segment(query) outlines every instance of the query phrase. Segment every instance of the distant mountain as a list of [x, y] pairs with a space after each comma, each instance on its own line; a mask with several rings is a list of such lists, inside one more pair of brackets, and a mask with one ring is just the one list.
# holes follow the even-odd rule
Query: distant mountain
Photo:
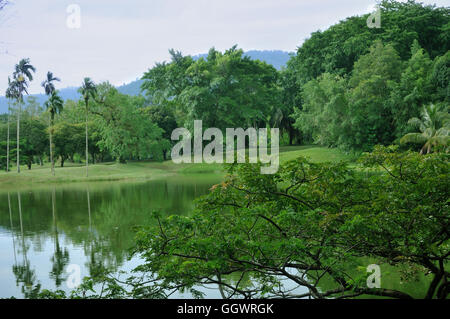
[[[143, 80], [137, 80], [127, 84], [117, 87], [120, 93], [131, 95], [139, 95], [140, 91], [140, 86]], [[69, 87], [62, 89], [58, 90], [60, 96], [65, 100], [77, 100], [82, 96], [78, 92], [78, 87]], [[0, 114], [6, 113], [8, 105], [7, 100], [4, 96], [0, 96]], [[48, 97], [44, 94], [32, 94], [31, 96], [37, 97], [37, 102], [42, 105], [47, 101]]]
[[138, 79], [134, 81], [124, 85], [117, 87], [118, 91], [122, 93], [122, 94], [133, 95], [139, 95], [141, 92], [141, 85], [143, 82], [143, 80]]
[[[271, 50], [273, 51], [268, 50], [260, 51], [256, 50], [247, 51], [243, 54], [252, 58], [250, 59], [263, 61], [274, 66], [277, 70], [281, 70], [282, 67], [286, 66], [287, 62], [290, 58], [290, 53], [288, 52], [277, 50]], [[200, 54], [192, 57], [196, 60], [202, 58], [206, 58], [209, 54]]]
[[[272, 65], [279, 70], [286, 65], [287, 62], [290, 58], [290, 53], [288, 52], [276, 50], [272, 51], [266, 50], [262, 51], [253, 50], [245, 52], [246, 55], [255, 60], [260, 60]], [[143, 81], [138, 79], [134, 81], [117, 87], [120, 93], [131, 95], [140, 95], [140, 87]], [[74, 87], [70, 87], [59, 90], [60, 96], [65, 100], [76, 100], [80, 98], [80, 94], [77, 92], [78, 88]], [[7, 101], [4, 96], [0, 96], [0, 114], [7, 113]], [[47, 100], [47, 97], [43, 94], [33, 94], [41, 105]], [[207, 54], [202, 54], [193, 56], [194, 59], [198, 59], [207, 56]]]
[[274, 66], [277, 70], [281, 70], [283, 66], [284, 68], [291, 56], [291, 53], [283, 51], [276, 50], [270, 51], [266, 50], [262, 51], [253, 50], [251, 51], [247, 51], [245, 54], [254, 60], [258, 60], [263, 61]]

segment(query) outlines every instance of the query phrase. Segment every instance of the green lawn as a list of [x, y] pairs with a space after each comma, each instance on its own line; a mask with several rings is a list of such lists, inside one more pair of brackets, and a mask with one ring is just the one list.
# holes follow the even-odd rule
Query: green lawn
[[[159, 162], [130, 162], [126, 164], [112, 163], [106, 163], [91, 165], [89, 167], [89, 177], [86, 179], [86, 168], [81, 164], [77, 164], [67, 163], [65, 168], [56, 167], [56, 176], [51, 175], [50, 165], [48, 163], [42, 167], [37, 165], [33, 165], [32, 169], [28, 170], [26, 166], [22, 166], [20, 175], [15, 172], [16, 167], [12, 167], [12, 171], [8, 173], [4, 172], [0, 172], [0, 189], [6, 189], [10, 187], [17, 187], [40, 184], [51, 183], [92, 182], [107, 181], [130, 180], [145, 180], [163, 178], [171, 176], [193, 174], [221, 174], [222, 170], [222, 166], [218, 164], [175, 164], [171, 161]], [[280, 162], [282, 163], [296, 158], [300, 156], [304, 156], [315, 162], [351, 160], [350, 156], [337, 149], [332, 149], [313, 146], [289, 146], [280, 148]]]
[[314, 162], [325, 162], [329, 161], [333, 162], [344, 161], [351, 161], [353, 157], [351, 155], [347, 154], [340, 150], [335, 148], [329, 148], [314, 146], [290, 146], [286, 147], [280, 147], [280, 162], [283, 163], [287, 161], [295, 159], [301, 156], [305, 157], [309, 159]]

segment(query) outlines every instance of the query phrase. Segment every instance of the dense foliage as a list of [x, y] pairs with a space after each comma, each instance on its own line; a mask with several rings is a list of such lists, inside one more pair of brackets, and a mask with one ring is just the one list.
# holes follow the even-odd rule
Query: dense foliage
[[346, 149], [369, 150], [376, 144], [389, 145], [411, 131], [408, 122], [410, 118], [418, 117], [425, 104], [436, 103], [448, 107], [449, 97], [449, 51], [448, 31], [450, 24], [450, 12], [448, 8], [438, 8], [423, 5], [410, 1], [403, 3], [392, 1], [382, 1], [380, 5], [382, 21], [382, 28], [366, 28], [367, 16], [351, 17], [324, 31], [314, 33], [298, 50], [297, 54], [287, 66], [291, 78], [290, 91], [288, 102], [296, 111], [294, 115], [295, 125], [302, 133], [303, 140], [329, 146], [338, 146]]
[[[449, 291], [447, 281], [450, 274], [447, 268], [450, 253], [448, 201], [450, 177], [447, 155], [435, 154], [424, 156], [411, 152], [399, 153], [393, 148], [377, 147], [375, 151], [362, 157], [361, 162], [367, 173], [355, 171], [343, 163], [313, 164], [302, 158], [285, 164], [277, 175], [258, 175], [258, 166], [240, 165], [231, 167], [229, 177], [221, 184], [215, 186], [209, 195], [199, 200], [195, 212], [192, 217], [172, 216], [165, 219], [156, 213], [157, 225], [138, 234], [137, 250], [146, 260], [139, 270], [158, 275], [155, 285], [170, 289], [192, 289], [201, 284], [221, 284], [225, 296], [256, 297], [346, 297], [362, 295], [378, 295], [399, 298], [410, 298], [405, 292], [386, 289], [367, 288], [365, 269], [357, 275], [349, 275], [348, 265], [364, 255], [396, 265], [405, 264], [419, 273], [433, 273], [433, 279], [424, 297], [445, 297]], [[334, 281], [333, 288], [321, 290], [321, 281]], [[293, 291], [291, 286], [306, 287], [306, 292]], [[251, 277], [251, 283], [244, 278]]]
[[154, 104], [159, 105], [172, 104], [177, 110], [178, 122], [185, 127], [192, 127], [193, 121], [201, 119], [205, 127], [215, 127], [222, 129], [229, 127], [265, 127], [265, 122], [268, 117], [278, 105], [276, 79], [277, 81], [277, 72], [275, 68], [259, 61], [255, 61], [244, 55], [244, 52], [234, 47], [224, 53], [211, 49], [207, 57], [195, 61], [190, 57], [184, 57], [178, 52], [171, 51], [172, 57], [172, 62], [168, 64], [159, 64], [145, 74], [143, 88]]
[[449, 9], [423, 5], [414, 1], [400, 2], [392, 0], [382, 0], [379, 5], [381, 10], [381, 28], [368, 28], [366, 22], [368, 15], [350, 17], [324, 31], [319, 31], [312, 33], [311, 37], [299, 48], [295, 60], [299, 84], [302, 85], [326, 72], [342, 75], [349, 74], [353, 70], [354, 64], [361, 56], [368, 53], [371, 46], [379, 39], [384, 43], [391, 43], [403, 61], [410, 58], [410, 47], [415, 39], [433, 58], [445, 54], [450, 48], [450, 42], [448, 36], [450, 25]]
[[[413, 280], [418, 276], [430, 276], [427, 289], [421, 293], [420, 298], [446, 298], [450, 290], [448, 285], [450, 252], [449, 215], [448, 201], [450, 185], [448, 155], [440, 153], [421, 155], [415, 152], [400, 152], [394, 147], [376, 147], [374, 152], [364, 154], [360, 160], [360, 170], [350, 169], [346, 163], [312, 163], [302, 157], [284, 164], [279, 172], [273, 175], [260, 175], [258, 164], [242, 164], [229, 166], [229, 176], [220, 184], [213, 186], [209, 194], [197, 200], [195, 211], [191, 216], [165, 215], [155, 211], [153, 225], [139, 229], [134, 253], [145, 259], [143, 264], [134, 269], [132, 277], [119, 280], [105, 270], [85, 281], [70, 297], [117, 298], [156, 298], [167, 297], [176, 291], [189, 292], [196, 297], [202, 297], [201, 286], [218, 286], [223, 298], [346, 298], [376, 296], [405, 299], [414, 297], [407, 292], [387, 287], [367, 287], [367, 260], [375, 260], [379, 263], [394, 265], [404, 280]], [[40, 298], [67, 298], [64, 292], [52, 293], [44, 291]], [[99, 295], [94, 285], [105, 287]]]

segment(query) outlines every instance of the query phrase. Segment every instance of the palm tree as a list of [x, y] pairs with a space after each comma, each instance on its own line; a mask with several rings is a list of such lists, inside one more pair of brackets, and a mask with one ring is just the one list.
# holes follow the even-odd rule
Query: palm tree
[[51, 167], [52, 175], [55, 175], [54, 165], [53, 150], [53, 138], [54, 120], [55, 114], [60, 113], [63, 109], [63, 102], [62, 98], [58, 96], [57, 91], [52, 91], [51, 94], [50, 98], [44, 104], [44, 105], [49, 112], [50, 114], [50, 126], [49, 130], [50, 140], [50, 155]]
[[50, 96], [49, 100], [45, 104], [45, 105], [51, 116], [50, 121], [50, 126], [49, 130], [50, 138], [50, 155], [51, 167], [52, 175], [55, 175], [54, 167], [53, 152], [53, 145], [52, 141], [53, 131], [53, 125], [54, 117], [55, 113], [59, 113], [62, 109], [62, 104], [59, 103], [63, 101], [56, 95], [55, 98], [53, 95], [56, 90], [53, 82], [61, 80], [56, 77], [54, 77], [52, 72], [48, 71], [46, 78], [41, 84], [45, 91], [46, 95]]
[[41, 84], [45, 91], [45, 94], [49, 96], [55, 91], [55, 87], [53, 83], [55, 81], [60, 81], [60, 79], [56, 77], [54, 77], [52, 72], [49, 71], [47, 74], [46, 80], [44, 80]]
[[427, 154], [431, 152], [433, 148], [441, 146], [446, 147], [450, 139], [450, 122], [449, 113], [446, 111], [442, 111], [441, 108], [433, 104], [424, 107], [421, 113], [421, 118], [412, 118], [407, 122], [412, 126], [420, 129], [420, 133], [409, 133], [400, 139], [400, 143], [414, 143], [423, 145], [421, 149], [420, 154], [426, 153]]
[[20, 174], [20, 146], [19, 142], [20, 138], [20, 120], [21, 106], [23, 102], [23, 93], [29, 94], [28, 93], [27, 89], [30, 81], [34, 80], [33, 79], [32, 71], [33, 73], [37, 70], [30, 63], [30, 59], [22, 59], [16, 64], [14, 73], [13, 74], [14, 78], [17, 83], [18, 91], [18, 96], [17, 100], [18, 104], [17, 125], [17, 170]]
[[7, 158], [6, 171], [9, 172], [9, 161], [10, 141], [10, 118], [11, 114], [10, 113], [10, 101], [13, 100], [17, 100], [18, 98], [18, 83], [15, 81], [11, 81], [11, 80], [8, 76], [8, 87], [5, 93], [5, 96], [8, 100], [8, 111], [7, 132]]
[[86, 148], [85, 152], [86, 160], [86, 177], [88, 177], [88, 154], [89, 156], [88, 149], [88, 122], [89, 102], [90, 98], [95, 98], [97, 91], [96, 87], [93, 81], [88, 77], [86, 77], [83, 81], [82, 85], [79, 90], [79, 92], [83, 97], [85, 104], [85, 113], [86, 121], [85, 125], [86, 139]]

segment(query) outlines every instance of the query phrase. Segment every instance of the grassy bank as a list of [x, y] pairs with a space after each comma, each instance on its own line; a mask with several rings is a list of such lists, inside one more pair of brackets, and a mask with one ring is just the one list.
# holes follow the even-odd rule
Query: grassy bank
[[[80, 164], [67, 163], [65, 168], [56, 167], [56, 171], [55, 176], [52, 176], [49, 163], [43, 166], [34, 165], [30, 171], [26, 166], [21, 167], [21, 174], [15, 173], [15, 166], [10, 173], [0, 172], [0, 189], [6, 189], [12, 187], [22, 187], [39, 184], [56, 183], [91, 182], [102, 182], [126, 180], [146, 180], [170, 177], [170, 176], [198, 174], [222, 174], [222, 166], [218, 164], [176, 164], [171, 161], [163, 162], [130, 162], [126, 164], [112, 163], [102, 163], [89, 166], [89, 177], [86, 177], [86, 169], [84, 165]], [[300, 156], [305, 156], [316, 162], [349, 160], [352, 158], [339, 150], [312, 146], [292, 146], [280, 148], [280, 162], [282, 163], [296, 158]]]

